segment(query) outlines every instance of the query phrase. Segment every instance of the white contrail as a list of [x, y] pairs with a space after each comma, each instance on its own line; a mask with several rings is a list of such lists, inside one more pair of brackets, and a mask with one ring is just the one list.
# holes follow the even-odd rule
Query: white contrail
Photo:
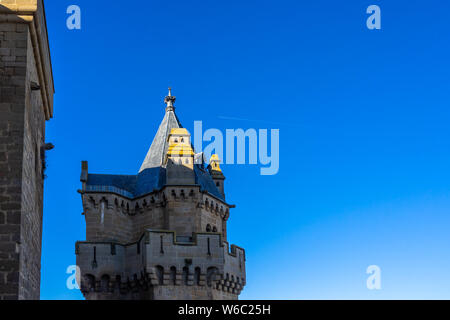
[[222, 116], [218, 116], [219, 119], [228, 120], [240, 121], [255, 122], [270, 124], [282, 125], [293, 126], [300, 126], [297, 124], [289, 123], [275, 122], [262, 120], [254, 119], [250, 119], [234, 117]]

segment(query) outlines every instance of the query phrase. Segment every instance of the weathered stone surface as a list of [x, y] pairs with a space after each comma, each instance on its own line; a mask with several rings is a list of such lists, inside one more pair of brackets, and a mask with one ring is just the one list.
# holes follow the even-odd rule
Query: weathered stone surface
[[[176, 119], [173, 105], [174, 97], [166, 97], [166, 114], [143, 165], [162, 165], [164, 177], [158, 176], [166, 182], [159, 188], [136, 197], [126, 197], [131, 193], [118, 190], [117, 186], [92, 185], [96, 188], [87, 188], [90, 177], [87, 162], [83, 162], [81, 175], [83, 208], [86, 222], [86, 241], [76, 243], [77, 266], [80, 270], [81, 290], [85, 297], [90, 300], [117, 299], [192, 299], [196, 300], [237, 299], [246, 283], [245, 260], [245, 250], [235, 246], [229, 247], [227, 240], [227, 222], [231, 206], [224, 201], [223, 173], [209, 178], [213, 189], [206, 189], [197, 183], [194, 171], [194, 153], [191, 147], [190, 136], [185, 129], [180, 129], [178, 121], [170, 129], [167, 124], [168, 115]], [[211, 174], [202, 166], [195, 164], [204, 175]], [[115, 179], [124, 179], [128, 181], [129, 177], [115, 177]], [[151, 159], [158, 159], [152, 164]], [[217, 186], [217, 181], [223, 185]]]
[[[40, 279], [43, 196], [43, 169], [44, 155], [41, 149], [45, 142], [45, 121], [51, 117], [53, 94], [53, 82], [47, 42], [46, 26], [43, 11], [43, 4], [41, 0], [0, 0], [0, 8], [3, 13], [0, 17], [0, 285], [0, 299], [39, 299]], [[33, 91], [30, 86], [30, 82], [43, 83], [43, 90]], [[22, 12], [26, 6], [28, 11]]]

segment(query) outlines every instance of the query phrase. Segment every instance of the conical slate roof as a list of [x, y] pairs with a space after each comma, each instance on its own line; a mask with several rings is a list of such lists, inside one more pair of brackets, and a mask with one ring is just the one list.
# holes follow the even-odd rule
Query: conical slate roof
[[[164, 165], [164, 159], [168, 149], [168, 135], [173, 128], [183, 128], [174, 111], [174, 103], [176, 98], [172, 96], [169, 89], [169, 95], [164, 99], [167, 106], [165, 115], [154, 138], [150, 148], [145, 158], [137, 175], [127, 175], [93, 174], [87, 173], [86, 186], [86, 191], [105, 192], [117, 193], [129, 198], [135, 198], [162, 189], [166, 184], [166, 168]], [[225, 201], [224, 197], [215, 184], [210, 174], [204, 167], [202, 162], [194, 164], [195, 184], [200, 186], [201, 190], [205, 191], [219, 199]]]
[[165, 154], [167, 153], [168, 145], [167, 139], [171, 129], [176, 128], [180, 128], [182, 127], [180, 123], [173, 110], [174, 109], [168, 109], [164, 117], [154, 138], [150, 148], [143, 162], [139, 171], [140, 172], [144, 171], [145, 169], [159, 167], [163, 165], [164, 159]]

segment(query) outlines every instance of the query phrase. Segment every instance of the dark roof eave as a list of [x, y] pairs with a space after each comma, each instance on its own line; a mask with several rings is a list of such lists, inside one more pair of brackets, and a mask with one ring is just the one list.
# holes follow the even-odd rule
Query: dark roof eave
[[202, 194], [207, 194], [211, 197], [222, 203], [230, 208], [235, 208], [236, 206], [237, 205], [227, 203], [225, 200], [218, 197], [214, 195], [206, 190], [201, 190], [201, 185], [197, 184], [193, 184], [195, 185], [166, 185], [159, 189], [155, 189], [150, 192], [145, 193], [132, 198], [129, 197], [119, 193], [112, 191], [102, 191], [86, 190], [82, 190], [83, 195], [84, 194], [91, 194], [89, 193], [98, 194], [115, 194], [121, 197], [131, 200], [137, 200], [145, 197], [149, 195], [163, 191], [163, 189], [170, 187], [196, 187], [200, 189]]

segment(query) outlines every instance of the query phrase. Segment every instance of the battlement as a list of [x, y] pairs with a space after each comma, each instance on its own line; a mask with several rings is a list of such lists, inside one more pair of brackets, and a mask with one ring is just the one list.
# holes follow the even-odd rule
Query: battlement
[[191, 144], [189, 132], [182, 127], [174, 112], [175, 97], [169, 93], [165, 100], [167, 105], [166, 112], [138, 175], [116, 175], [92, 174], [88, 172], [88, 163], [83, 161], [80, 179], [82, 185], [81, 193], [86, 224], [86, 242], [76, 242], [77, 261], [81, 274], [81, 289], [86, 298], [95, 300], [102, 299], [237, 299], [246, 282], [245, 269], [245, 251], [241, 248], [227, 243], [227, 222], [230, 208], [236, 207], [226, 202], [223, 183], [225, 178], [219, 166], [219, 158], [215, 155], [211, 169], [205, 168], [202, 154], [196, 155]]
[[161, 298], [173, 291], [173, 287], [198, 287], [180, 291], [188, 295], [210, 295], [225, 294], [227, 298], [237, 298], [246, 283], [245, 274], [245, 252], [242, 248], [232, 245], [230, 250], [227, 242], [223, 242], [221, 234], [203, 233], [194, 233], [191, 238], [187, 237], [177, 237], [175, 232], [160, 230], [147, 230], [140, 240], [134, 243], [122, 244], [111, 242], [76, 242], [77, 263], [81, 273], [81, 289], [84, 295], [97, 294], [113, 296], [119, 296], [138, 294], [151, 295], [153, 299]]
[[166, 186], [161, 190], [136, 199], [129, 199], [116, 193], [100, 192], [82, 192], [83, 208], [87, 226], [87, 241], [115, 241], [121, 243], [129, 243], [137, 240], [146, 229], [160, 229], [177, 231], [179, 235], [189, 236], [194, 232], [221, 232], [226, 241], [226, 223], [228, 219], [230, 206], [213, 197], [209, 194], [202, 192], [198, 186]]
[[83, 206], [85, 211], [97, 209], [101, 201], [107, 202], [112, 209], [114, 206], [122, 208], [129, 215], [134, 215], [142, 211], [146, 208], [151, 207], [166, 206], [168, 201], [179, 202], [196, 202], [198, 207], [224, 217], [229, 215], [229, 209], [236, 206], [230, 205], [219, 199], [205, 192], [201, 191], [200, 186], [196, 185], [188, 186], [164, 186], [161, 190], [156, 190], [138, 198], [129, 197], [124, 190], [120, 190], [112, 186], [88, 186], [85, 190], [81, 191], [83, 200]]

